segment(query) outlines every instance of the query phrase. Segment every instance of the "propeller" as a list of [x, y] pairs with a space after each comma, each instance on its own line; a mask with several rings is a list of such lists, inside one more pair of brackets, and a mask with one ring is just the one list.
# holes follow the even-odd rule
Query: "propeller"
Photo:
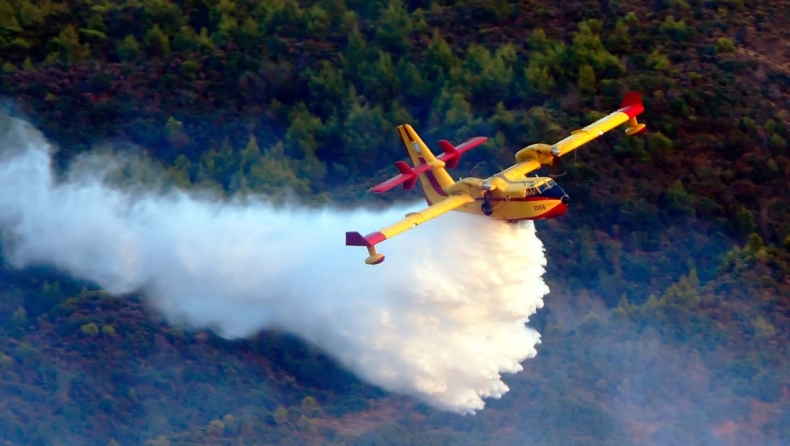
[[567, 171], [565, 170], [562, 158], [555, 156], [551, 165], [549, 173], [549, 177], [554, 178], [562, 177], [567, 174]]
[[[551, 165], [549, 175], [552, 178], [557, 178], [563, 176], [567, 174], [567, 170], [565, 168], [563, 160], [559, 155], [559, 150], [556, 148], [552, 148], [551, 152], [553, 156], [552, 164]], [[578, 150], [574, 150], [574, 162], [576, 161], [577, 157]]]

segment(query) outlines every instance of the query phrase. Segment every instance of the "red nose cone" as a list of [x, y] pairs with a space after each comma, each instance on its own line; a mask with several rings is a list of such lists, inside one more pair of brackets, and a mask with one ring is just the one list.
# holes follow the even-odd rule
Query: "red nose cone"
[[547, 219], [556, 218], [561, 216], [566, 213], [568, 205], [565, 203], [560, 203], [545, 214], [541, 216], [541, 219]]

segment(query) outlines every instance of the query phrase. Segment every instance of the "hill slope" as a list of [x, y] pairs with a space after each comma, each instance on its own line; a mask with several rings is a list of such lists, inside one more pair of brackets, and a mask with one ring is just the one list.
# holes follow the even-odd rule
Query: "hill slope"
[[[10, 98], [9, 109], [24, 115], [60, 145], [59, 161], [64, 164], [85, 150], [142, 148], [175, 186], [280, 196], [290, 188], [312, 203], [372, 204], [415, 196], [397, 192], [380, 199], [365, 194], [368, 186], [392, 173], [391, 162], [405, 157], [393, 127], [408, 120], [432, 146], [440, 137], [456, 141], [482, 133], [492, 142], [465, 157], [457, 173], [482, 176], [512, 163], [514, 151], [532, 142], [555, 140], [616, 107], [625, 91], [642, 91], [650, 133], [644, 138], [607, 137], [580, 150], [561, 182], [574, 201], [563, 219], [538, 225], [547, 248], [550, 300], [534, 322], [544, 336], [538, 357], [510, 380], [512, 391], [473, 419], [452, 417], [379, 392], [336, 370], [323, 382], [325, 369], [336, 367], [303, 345], [263, 337], [239, 344], [179, 332], [155, 321], [139, 301], [122, 301], [81, 292], [82, 285], [44, 272], [3, 272], [2, 437], [16, 443], [80, 439], [137, 443], [164, 435], [174, 444], [200, 440], [235, 444], [241, 438], [285, 444], [327, 440], [345, 444], [471, 442], [558, 444], [728, 444], [789, 442], [787, 428], [787, 264], [790, 104], [788, 1], [531, 2], [296, 0], [238, 1], [40, 2], [0, 0], [1, 93]], [[319, 399], [320, 414], [302, 400], [307, 394]]]
[[[184, 332], [166, 325], [133, 296], [120, 299], [85, 290], [33, 319], [19, 309], [5, 321], [0, 344], [3, 402], [0, 406], [0, 433], [10, 444], [115, 444], [239, 444], [262, 441], [271, 444], [530, 444], [541, 445], [574, 443], [596, 445], [635, 444], [787, 444], [790, 440], [787, 422], [790, 405], [790, 375], [786, 366], [790, 285], [790, 247], [764, 247], [756, 237], [746, 247], [733, 249], [717, 278], [703, 286], [694, 273], [638, 306], [624, 299], [605, 319], [591, 314], [574, 326], [552, 324], [557, 309], [551, 305], [533, 323], [543, 332], [539, 356], [525, 363], [525, 371], [507, 378], [511, 391], [473, 418], [443, 413], [366, 386], [311, 348], [287, 336], [265, 333], [247, 341], [228, 342], [208, 333]], [[45, 283], [45, 290], [70, 287], [70, 280]], [[33, 291], [25, 305], [38, 300]]]

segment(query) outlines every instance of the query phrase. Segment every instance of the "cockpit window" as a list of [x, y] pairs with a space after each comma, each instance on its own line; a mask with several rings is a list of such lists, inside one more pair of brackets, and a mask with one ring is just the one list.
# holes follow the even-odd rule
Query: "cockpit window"
[[540, 185], [538, 189], [539, 189], [540, 193], [542, 193], [550, 189], [555, 186], [556, 186], [556, 182], [555, 181], [550, 179], [541, 185]]
[[557, 186], [556, 182], [550, 179], [544, 183], [534, 186], [535, 182], [533, 181], [521, 183], [526, 186], [525, 188], [525, 192], [527, 196], [531, 196], [541, 194], [554, 187]]

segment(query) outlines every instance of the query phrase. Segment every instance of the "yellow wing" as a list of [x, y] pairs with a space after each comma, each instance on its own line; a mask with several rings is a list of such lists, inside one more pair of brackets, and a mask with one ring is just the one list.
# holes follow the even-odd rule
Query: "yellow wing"
[[489, 180], [487, 180], [494, 188], [488, 187], [484, 184], [484, 188], [491, 189], [504, 187], [504, 184], [496, 184], [498, 179], [495, 177], [502, 176], [509, 181], [520, 181], [524, 179], [523, 177], [536, 170], [540, 169], [543, 165], [535, 159], [519, 159], [520, 154], [529, 148], [523, 149], [517, 153], [517, 163]]
[[626, 129], [626, 133], [630, 136], [642, 133], [645, 129], [645, 125], [637, 122], [636, 116], [642, 113], [644, 109], [639, 93], [628, 93], [624, 99], [620, 109], [597, 121], [581, 129], [573, 131], [571, 135], [553, 145], [551, 153], [554, 156], [563, 156], [622, 124], [628, 122], [630, 126]]
[[465, 204], [475, 202], [474, 198], [466, 194], [459, 194], [450, 196], [418, 212], [409, 213], [405, 218], [387, 227], [363, 237], [359, 232], [346, 232], [346, 246], [363, 246], [368, 248], [369, 256], [365, 261], [368, 264], [380, 264], [384, 259], [384, 255], [376, 252], [375, 245], [415, 227], [420, 224], [453, 210]]
[[629, 124], [625, 134], [632, 136], [644, 132], [646, 126], [637, 122], [636, 117], [645, 110], [639, 93], [632, 92], [627, 94], [623, 100], [620, 109], [581, 129], [574, 130], [571, 135], [552, 145], [544, 144], [533, 144], [520, 150], [516, 155], [516, 164], [487, 180], [489, 190], [505, 187], [507, 181], [518, 181], [533, 171], [540, 169], [543, 165], [553, 165], [556, 158], [564, 156], [581, 146], [599, 137], [620, 125], [625, 123]]

